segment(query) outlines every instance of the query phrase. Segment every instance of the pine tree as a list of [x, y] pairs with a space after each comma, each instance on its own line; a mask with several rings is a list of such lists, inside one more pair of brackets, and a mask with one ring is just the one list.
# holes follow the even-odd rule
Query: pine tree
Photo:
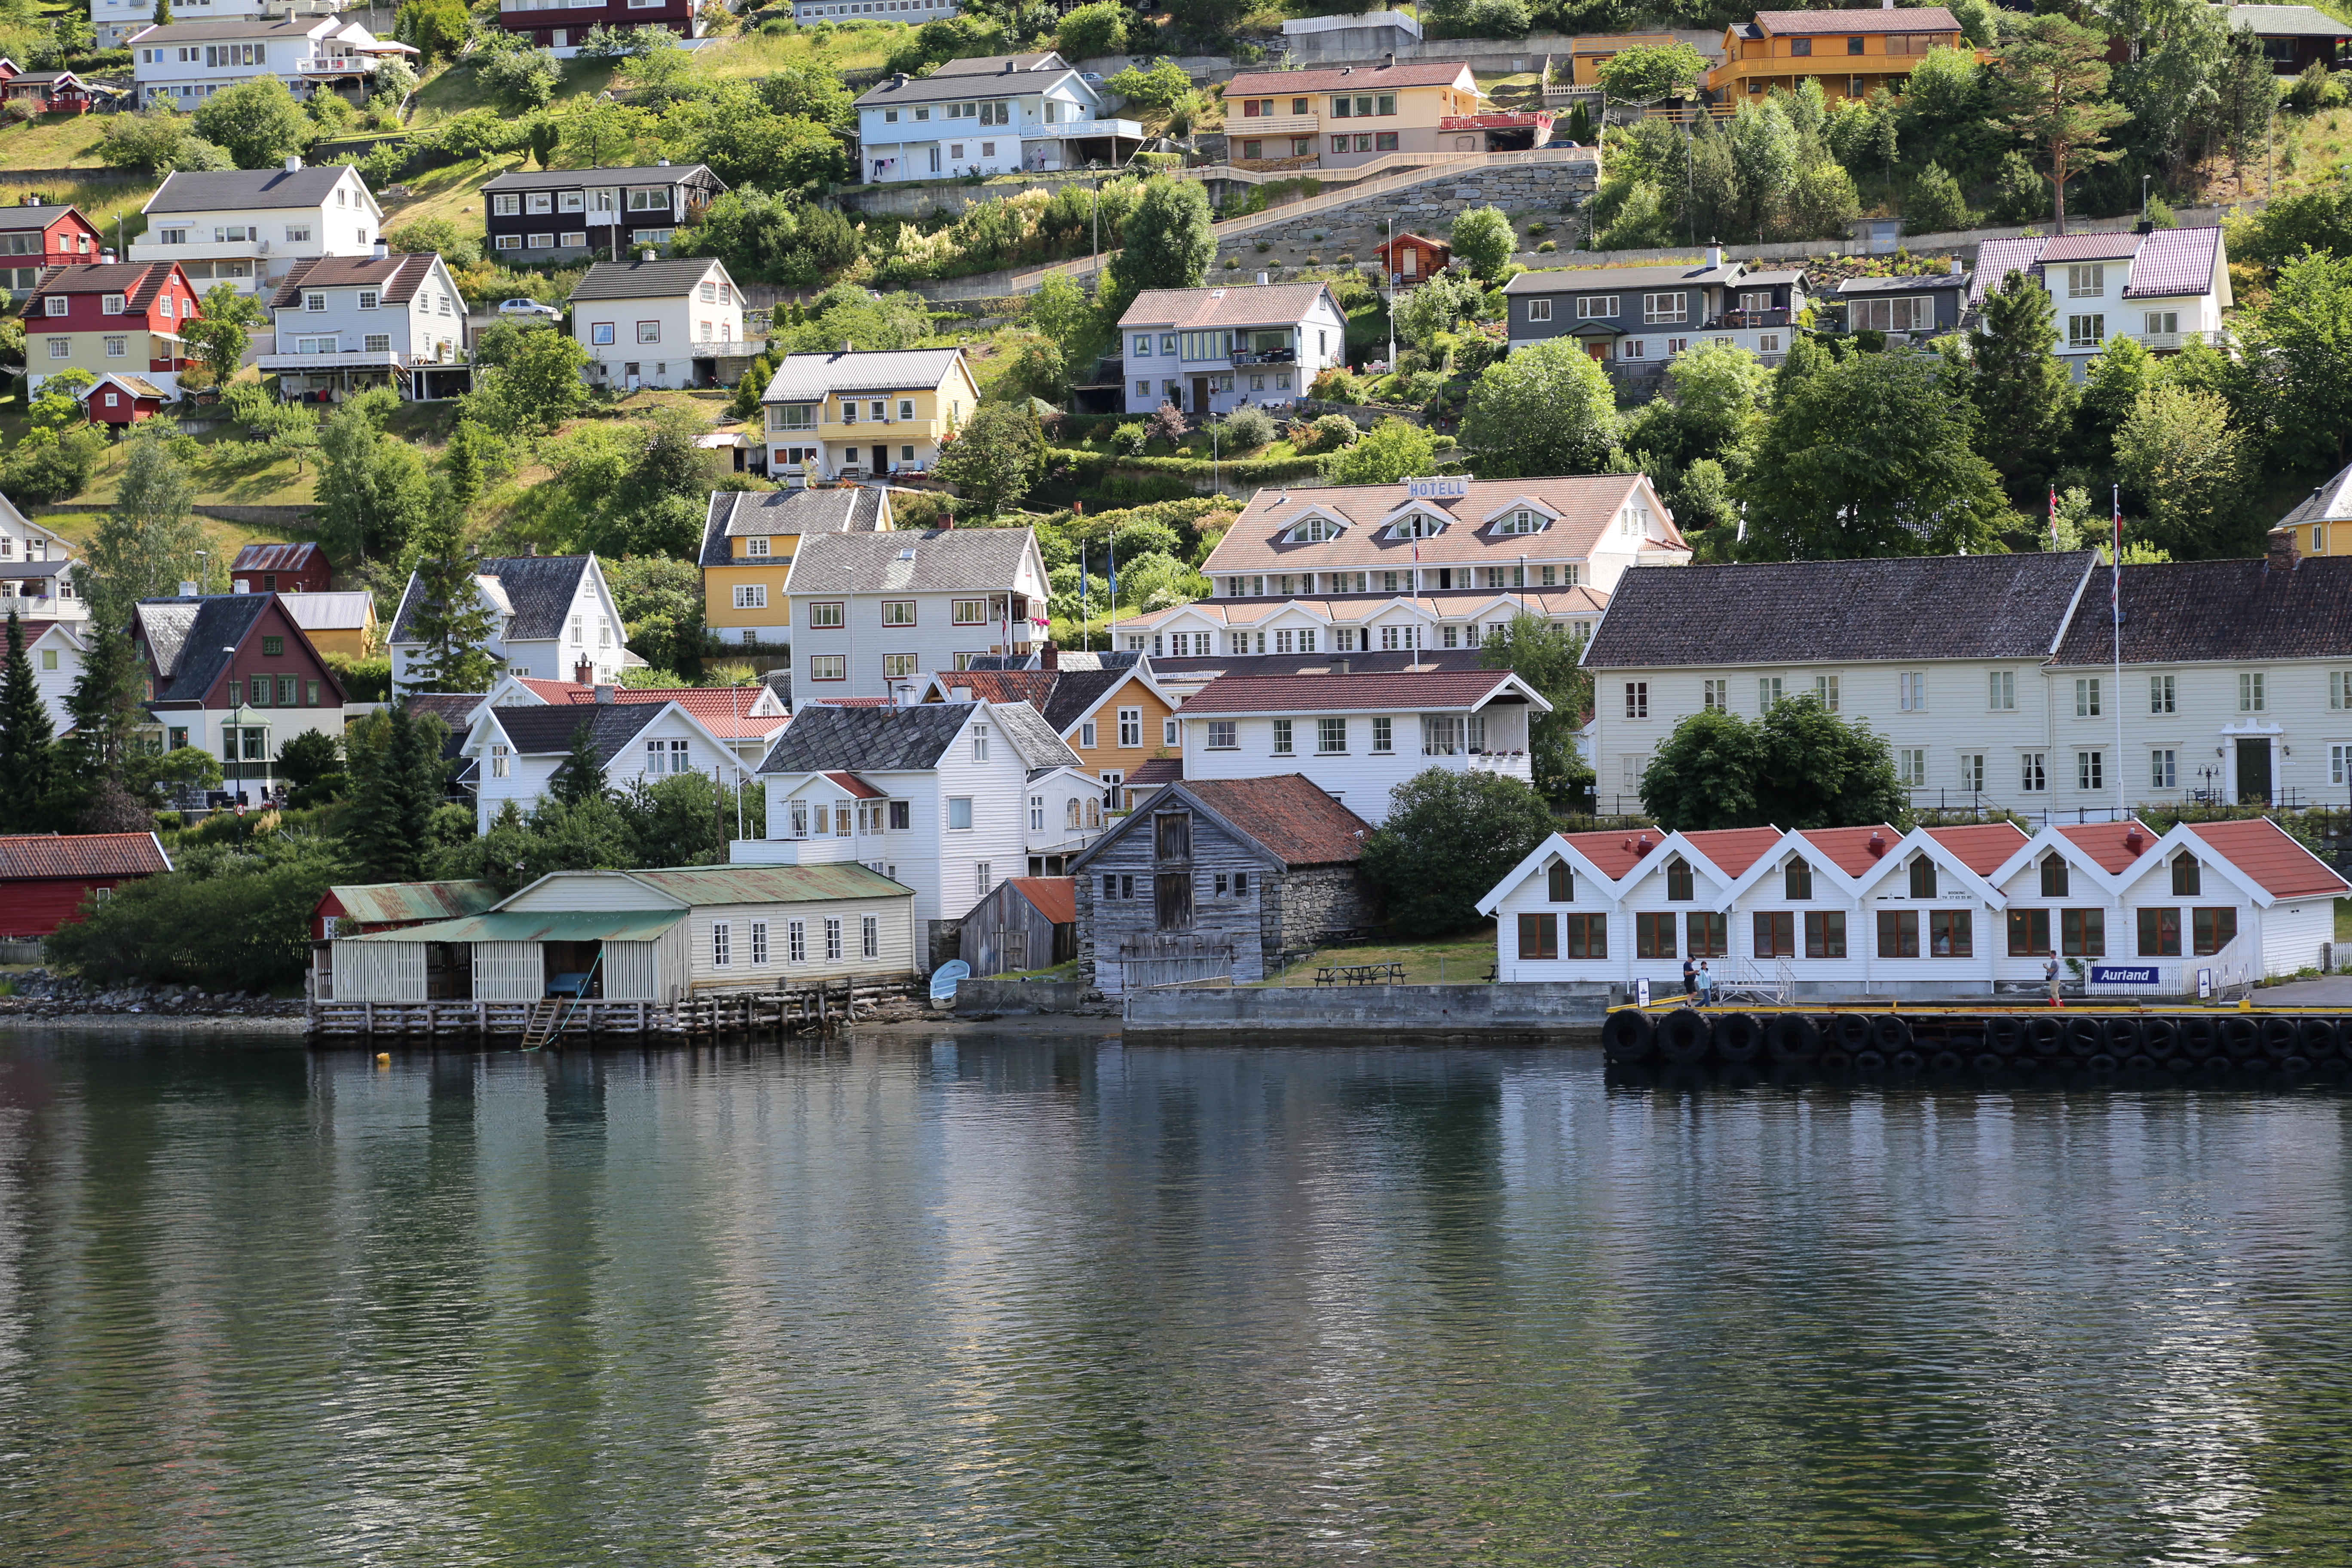
[[0, 666], [0, 780], [7, 781], [0, 792], [0, 828], [16, 833], [31, 830], [38, 806], [50, 784], [53, 726], [36, 685], [31, 663], [26, 653], [19, 617], [13, 609], [7, 616], [5, 662]]
[[2055, 307], [2048, 291], [2023, 275], [2014, 272], [1984, 297], [1982, 320], [1968, 339], [1975, 374], [1968, 384], [1980, 418], [1976, 447], [2003, 478], [2012, 497], [2025, 500], [2031, 510], [2056, 461], [2059, 446], [2072, 428], [2076, 394], [2068, 373], [2056, 358]]
[[142, 672], [127, 628], [92, 617], [82, 671], [65, 704], [72, 726], [67, 742], [69, 753], [68, 773], [87, 786], [102, 778], [120, 782], [133, 731], [140, 722]]
[[593, 721], [583, 718], [573, 732], [568, 759], [552, 779], [551, 791], [555, 798], [568, 805], [578, 806], [604, 795], [606, 784], [604, 765], [597, 752]]
[[404, 688], [411, 692], [467, 692], [487, 690], [494, 675], [493, 662], [483, 648], [493, 630], [490, 613], [477, 586], [475, 561], [463, 547], [460, 510], [449, 497], [435, 508], [419, 538], [420, 552], [415, 569], [418, 600], [411, 619], [412, 634], [425, 647], [411, 661]]
[[415, 796], [419, 742], [417, 722], [405, 708], [398, 705], [356, 727], [346, 739], [354, 788], [344, 826], [345, 851], [367, 881], [379, 882], [415, 880], [421, 877], [425, 836]]

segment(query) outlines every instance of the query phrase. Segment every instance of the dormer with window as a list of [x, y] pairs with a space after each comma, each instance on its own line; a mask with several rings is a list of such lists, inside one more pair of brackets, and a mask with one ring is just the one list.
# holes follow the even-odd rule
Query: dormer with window
[[1390, 537], [1398, 540], [1418, 540], [1436, 537], [1445, 530], [1448, 519], [1424, 512], [1415, 511], [1398, 519], [1391, 527]]
[[1497, 536], [1514, 536], [1537, 534], [1547, 529], [1554, 520], [1546, 511], [1527, 504], [1517, 504], [1506, 510], [1492, 520], [1491, 532]]
[[1622, 536], [1632, 538], [1648, 538], [1653, 536], [1653, 514], [1646, 501], [1638, 499], [1628, 502], [1620, 513], [1618, 531]]
[[1282, 536], [1286, 542], [1295, 543], [1319, 543], [1339, 538], [1345, 529], [1345, 522], [1323, 514], [1313, 514], [1294, 523]]

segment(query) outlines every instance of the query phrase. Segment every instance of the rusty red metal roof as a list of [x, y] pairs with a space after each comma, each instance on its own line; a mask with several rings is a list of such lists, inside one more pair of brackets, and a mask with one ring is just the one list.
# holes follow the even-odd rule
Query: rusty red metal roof
[[173, 869], [152, 832], [92, 835], [0, 835], [0, 879], [33, 879], [146, 876]]
[[232, 574], [247, 571], [275, 572], [302, 571], [322, 563], [320, 559], [320, 548], [314, 542], [251, 543], [242, 548], [230, 567]]
[[1353, 862], [1361, 857], [1363, 837], [1371, 831], [1370, 825], [1303, 774], [1296, 773], [1253, 779], [1191, 782], [1179, 787], [1290, 866]]
[[1021, 878], [1010, 879], [1015, 889], [1054, 924], [1074, 924], [1076, 918], [1075, 878]]
[[885, 793], [845, 771], [838, 770], [827, 770], [821, 774], [856, 799], [868, 799], [882, 798]]

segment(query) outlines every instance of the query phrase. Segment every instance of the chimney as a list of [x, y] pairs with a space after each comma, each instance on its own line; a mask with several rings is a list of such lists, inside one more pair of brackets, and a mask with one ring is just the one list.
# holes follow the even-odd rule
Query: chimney
[[1955, 276], [1961, 275], [1965, 270], [1964, 263], [1959, 257], [1956, 256], [1950, 259], [1948, 269], [1949, 273]]
[[908, 78], [906, 72], [893, 72], [890, 85], [894, 88], [901, 88], [906, 84]]
[[536, 558], [540, 553], [538, 544], [534, 542], [527, 544], [526, 549], [526, 555]]
[[576, 661], [572, 678], [574, 684], [585, 686], [593, 684], [593, 667], [584, 657]]
[[1008, 57], [1003, 62], [1002, 74], [1013, 74], [1015, 68], [1013, 59]]
[[654, 248], [648, 247], [641, 250], [641, 261], [649, 263], [655, 261], [657, 258], [657, 253]]
[[2140, 852], [2146, 842], [2144, 835], [2139, 825], [2134, 821], [2125, 837], [2124, 843], [2127, 850], [2136, 856]]
[[597, 684], [594, 688], [594, 702], [600, 705], [606, 705], [614, 703], [616, 700], [616, 687], [612, 684]]
[[841, 342], [839, 352], [843, 353], [847, 353], [853, 352], [853, 345], [850, 340], [845, 339]]
[[1395, 55], [1393, 50], [1384, 52], [1381, 68], [1386, 69], [1394, 68], [1395, 63]]
[[299, 155], [289, 154], [283, 160], [283, 172], [289, 173], [299, 172], [303, 167], [303, 162]]
[[1864, 847], [1874, 859], [1883, 857], [1888, 847], [1886, 840], [1882, 833], [1874, 830]]
[[1042, 645], [1041, 655], [1041, 668], [1048, 670], [1058, 670], [1058, 661], [1059, 650], [1056, 643], [1048, 639]]
[[198, 584], [191, 581], [183, 580], [179, 584], [179, 595], [183, 597], [191, 597], [199, 596]]
[[656, 159], [656, 167], [667, 167], [671, 166], [671, 161], [666, 157]]
[[388, 259], [390, 253], [388, 241], [380, 237], [374, 241], [373, 251], [373, 258], [377, 260]]
[[2297, 530], [2290, 524], [2271, 529], [2266, 537], [2267, 547], [2266, 559], [2269, 570], [2280, 572], [2294, 572], [2299, 564], [2299, 554], [2296, 544]]
[[1339, 672], [1344, 675], [1351, 672], [1351, 661], [1343, 659], [1339, 661], [1338, 667]]
[[1707, 264], [1710, 269], [1720, 269], [1724, 264], [1724, 250], [1718, 244], [1710, 246], [1706, 252]]
[[1256, 285], [1261, 286], [1267, 286], [1270, 281], [1270, 274], [1266, 271], [1259, 271], [1256, 275]]
[[232, 586], [232, 593], [240, 595], [251, 593], [250, 578], [239, 577], [234, 580]]
[[1882, 0], [1882, 9], [1891, 10], [1895, 8], [1895, 0]]
[[104, 248], [100, 252], [100, 265], [111, 265], [116, 263], [118, 259], [117, 252], [110, 248]]

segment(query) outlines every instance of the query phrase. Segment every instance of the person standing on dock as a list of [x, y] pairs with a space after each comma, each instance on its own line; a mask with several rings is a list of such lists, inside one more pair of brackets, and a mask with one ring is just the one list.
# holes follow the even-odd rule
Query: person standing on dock
[[1698, 1005], [1702, 1006], [1711, 1005], [1714, 979], [1706, 963], [1702, 962], [1699, 965], [1696, 982], [1696, 994]]
[[1682, 965], [1682, 976], [1684, 992], [1686, 995], [1694, 993], [1696, 988], [1696, 964], [1693, 958], [1685, 956]]
[[2045, 963], [2045, 976], [2050, 1005], [2053, 1007], [2061, 1006], [2060, 964], [2054, 955]]

